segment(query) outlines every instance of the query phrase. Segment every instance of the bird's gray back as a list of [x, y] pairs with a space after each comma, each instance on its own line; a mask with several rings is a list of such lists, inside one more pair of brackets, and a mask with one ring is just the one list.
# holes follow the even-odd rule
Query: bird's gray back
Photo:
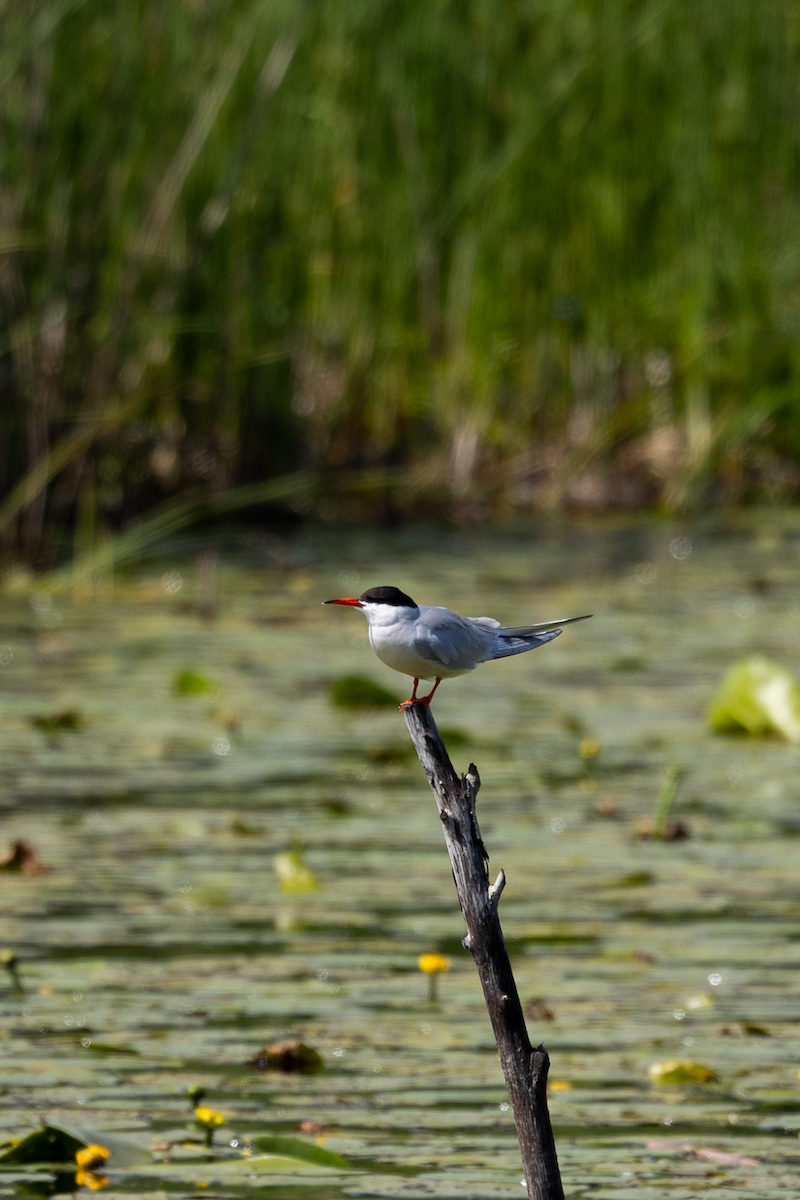
[[476, 620], [463, 617], [445, 608], [430, 606], [420, 606], [420, 618], [417, 623], [416, 634], [421, 650], [424, 645], [433, 657], [444, 665], [451, 667], [457, 665], [468, 670], [486, 658], [494, 642], [497, 622], [489, 625], [490, 617]]

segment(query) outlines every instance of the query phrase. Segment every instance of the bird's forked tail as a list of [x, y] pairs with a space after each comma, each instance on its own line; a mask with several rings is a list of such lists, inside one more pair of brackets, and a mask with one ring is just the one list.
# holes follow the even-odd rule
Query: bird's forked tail
[[494, 642], [490, 650], [482, 661], [490, 661], [522, 653], [536, 648], [558, 637], [562, 631], [558, 629], [537, 634], [533, 633], [524, 634], [517, 631], [500, 629], [496, 634]]

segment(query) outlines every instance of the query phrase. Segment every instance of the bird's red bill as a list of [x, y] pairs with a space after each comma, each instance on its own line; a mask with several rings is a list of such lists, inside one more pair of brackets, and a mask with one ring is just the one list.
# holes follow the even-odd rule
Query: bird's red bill
[[358, 607], [364, 607], [360, 599], [354, 597], [352, 598], [340, 598], [327, 601], [323, 603], [329, 604], [348, 605]]

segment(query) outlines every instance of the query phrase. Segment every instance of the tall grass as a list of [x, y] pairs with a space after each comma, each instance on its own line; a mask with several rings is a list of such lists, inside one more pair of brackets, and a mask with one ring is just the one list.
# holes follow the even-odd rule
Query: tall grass
[[187, 488], [213, 495], [300, 469], [311, 474], [329, 512], [344, 511], [338, 479], [363, 468], [403, 466], [391, 503], [476, 513], [568, 505], [684, 505], [796, 496], [800, 484], [798, 101], [800, 11], [788, 0], [525, 0], [515, 5], [407, 0], [293, 0], [6, 0], [0, 9], [0, 486], [7, 496], [0, 518], [6, 553], [44, 558], [82, 506], [84, 528], [116, 527]]

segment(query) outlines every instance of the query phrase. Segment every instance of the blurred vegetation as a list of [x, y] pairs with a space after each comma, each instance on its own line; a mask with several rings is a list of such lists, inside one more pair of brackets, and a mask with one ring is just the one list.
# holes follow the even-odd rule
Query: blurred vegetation
[[401, 703], [400, 698], [381, 686], [366, 678], [351, 675], [336, 680], [331, 687], [331, 699], [334, 705], [345, 708], [371, 708], [390, 707], [395, 708]]
[[0, 491], [0, 533], [6, 558], [52, 563], [70, 530], [80, 555], [156, 506], [183, 505], [171, 526], [196, 519], [206, 498], [214, 511], [267, 501], [329, 517], [383, 518], [415, 511], [468, 519], [534, 509], [694, 505], [794, 498], [800, 489], [798, 102], [800, 10], [788, 0], [580, 0], [576, 3], [382, 3], [222, 0], [6, 0], [0, 7]]

